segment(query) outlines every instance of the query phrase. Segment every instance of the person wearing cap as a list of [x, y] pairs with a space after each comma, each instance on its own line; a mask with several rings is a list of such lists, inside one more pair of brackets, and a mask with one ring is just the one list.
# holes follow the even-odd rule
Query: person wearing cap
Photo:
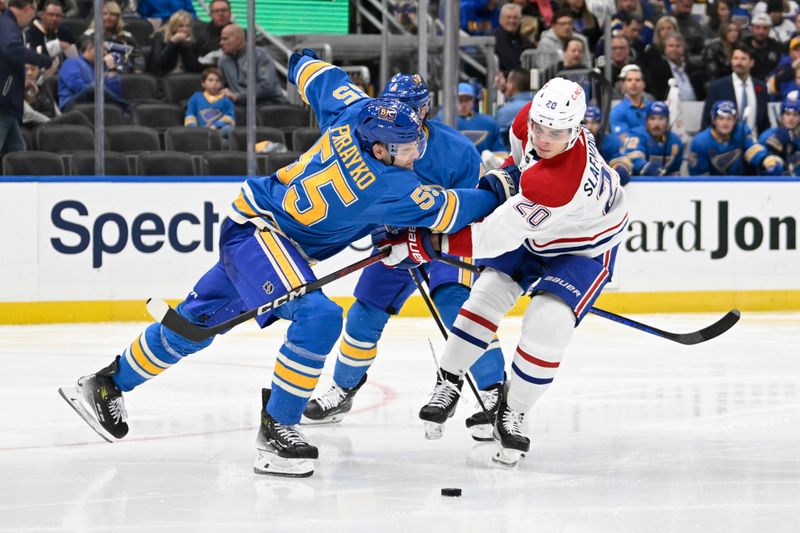
[[[702, 123], [703, 128], [709, 127], [711, 120], [711, 108], [717, 100], [730, 100], [735, 102], [739, 117], [746, 122], [750, 128], [758, 134], [770, 127], [767, 104], [768, 100], [767, 88], [763, 81], [755, 78], [751, 73], [753, 68], [754, 60], [752, 49], [745, 44], [740, 43], [734, 46], [731, 58], [732, 74], [714, 81], [709, 84], [703, 112]], [[749, 113], [744, 113], [749, 108]]]
[[784, 0], [770, 0], [767, 2], [759, 2], [759, 4], [766, 4], [766, 12], [770, 17], [772, 25], [770, 36], [780, 43], [786, 43], [793, 35], [796, 29], [791, 17], [798, 12], [798, 5], [794, 2], [784, 2]]
[[789, 175], [800, 176], [800, 119], [800, 91], [795, 91], [782, 101], [781, 106], [780, 126], [764, 131], [759, 137], [759, 143], [767, 148], [770, 154], [780, 157]]
[[686, 53], [686, 43], [681, 33], [671, 33], [664, 40], [664, 55], [648, 69], [647, 87], [651, 87], [655, 98], [663, 100], [667, 98], [670, 87], [669, 80], [673, 78], [675, 86], [679, 89], [680, 101], [696, 101], [702, 99], [705, 95], [705, 84], [706, 76], [703, 71], [691, 67], [687, 60]]
[[784, 95], [795, 89], [796, 70], [800, 67], [800, 36], [796, 36], [789, 39], [788, 53], [782, 56], [778, 66], [767, 79], [766, 83], [769, 93], [773, 98], [779, 96]]
[[627, 133], [635, 128], [645, 126], [645, 111], [650, 102], [645, 96], [645, 84], [642, 72], [639, 66], [633, 64], [623, 67], [620, 76], [621, 83], [624, 96], [620, 103], [611, 110], [609, 117], [611, 132], [623, 138]]
[[783, 46], [769, 35], [772, 28], [772, 20], [769, 15], [765, 13], [752, 16], [751, 25], [751, 36], [743, 41], [753, 49], [753, 53], [754, 65], [752, 69], [752, 75], [756, 78], [763, 80], [767, 78], [778, 65], [782, 54]]
[[618, 172], [622, 181], [626, 181], [624, 174], [650, 176], [676, 175], [680, 170], [683, 159], [684, 145], [678, 136], [669, 129], [669, 109], [665, 101], [653, 101], [647, 107], [645, 127], [632, 130], [626, 138], [621, 157], [610, 161], [611, 166]]
[[[603, 117], [600, 108], [594, 105], [588, 105], [582, 123], [589, 131], [594, 136], [596, 144], [599, 148], [601, 154], [606, 161], [610, 161], [620, 156], [623, 144], [618, 135], [611, 134], [607, 134], [603, 131], [602, 122]], [[621, 181], [622, 185], [626, 184]]]
[[698, 175], [726, 176], [735, 175], [783, 175], [784, 165], [780, 158], [770, 154], [766, 148], [757, 142], [750, 127], [743, 120], [738, 120], [739, 116], [736, 105], [733, 100], [717, 100], [712, 106], [709, 113], [711, 125], [692, 138], [688, 159], [689, 174], [693, 176]]
[[[498, 125], [493, 117], [475, 111], [476, 98], [473, 86], [467, 82], [458, 83], [458, 113], [456, 129], [469, 138], [475, 145], [477, 150], [481, 153], [485, 150], [494, 151], [507, 151], [500, 137]], [[435, 119], [443, 122], [443, 110], [439, 110]]]

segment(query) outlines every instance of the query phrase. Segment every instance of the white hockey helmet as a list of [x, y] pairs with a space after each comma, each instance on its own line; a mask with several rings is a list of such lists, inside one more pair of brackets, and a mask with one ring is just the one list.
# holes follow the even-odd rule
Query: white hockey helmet
[[[584, 90], [578, 83], [562, 78], [557, 77], [550, 80], [537, 92], [532, 101], [529, 113], [529, 121], [549, 128], [561, 130], [569, 130], [570, 134], [567, 149], [573, 146], [581, 130], [581, 124], [587, 108]], [[531, 129], [529, 126], [529, 141], [532, 145]]]

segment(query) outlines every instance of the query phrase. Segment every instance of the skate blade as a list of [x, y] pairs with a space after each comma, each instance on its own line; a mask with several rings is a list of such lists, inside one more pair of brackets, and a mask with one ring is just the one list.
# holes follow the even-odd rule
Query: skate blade
[[72, 387], [63, 387], [58, 389], [59, 394], [92, 429], [107, 442], [111, 443], [122, 439], [117, 439], [103, 428], [94, 418], [86, 406], [83, 395], [76, 385]]
[[509, 467], [513, 467], [517, 465], [521, 457], [524, 457], [524, 453], [519, 450], [501, 447], [492, 458], [493, 462]]
[[333, 416], [318, 420], [312, 419], [305, 416], [301, 417], [300, 425], [326, 425], [338, 423], [342, 421], [344, 417], [344, 414], [333, 415]]
[[309, 477], [314, 473], [315, 461], [311, 459], [289, 459], [280, 457], [276, 452], [270, 450], [258, 449], [256, 459], [253, 467], [254, 473], [261, 475], [267, 475], [285, 477], [292, 477], [296, 478]]
[[475, 441], [482, 442], [488, 442], [494, 440], [493, 431], [493, 424], [478, 424], [469, 428], [472, 437]]
[[443, 434], [444, 430], [444, 424], [440, 424], [432, 422], [427, 421], [424, 423], [425, 429], [425, 438], [428, 440], [437, 440], [441, 438]]

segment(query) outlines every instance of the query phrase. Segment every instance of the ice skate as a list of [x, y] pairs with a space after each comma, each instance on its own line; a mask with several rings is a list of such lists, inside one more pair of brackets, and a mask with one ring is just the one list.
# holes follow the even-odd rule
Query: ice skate
[[74, 386], [59, 388], [59, 393], [87, 424], [104, 439], [110, 443], [122, 439], [128, 433], [127, 414], [122, 393], [115, 385], [111, 377], [119, 371], [119, 355], [112, 364], [96, 373], [79, 378]]
[[509, 408], [505, 399], [505, 394], [502, 394], [498, 408], [497, 417], [494, 428], [494, 439], [498, 441], [500, 445], [500, 449], [493, 457], [494, 462], [509, 466], [515, 466], [521, 457], [530, 450], [530, 440], [523, 432], [523, 425], [524, 413], [518, 412]]
[[428, 403], [421, 408], [419, 416], [425, 423], [425, 437], [429, 440], [436, 440], [442, 437], [445, 422], [454, 414], [463, 381], [461, 377], [440, 369], [440, 375], [437, 376], [437, 382]]
[[[474, 440], [479, 441], [490, 441], [494, 440], [493, 431], [501, 393], [502, 383], [497, 383], [479, 392], [480, 397], [486, 410], [485, 414], [478, 403], [479, 411], [467, 418], [465, 422]], [[486, 413], [491, 417], [487, 419]]]
[[305, 425], [338, 423], [343, 419], [345, 414], [351, 410], [354, 397], [358, 391], [368, 379], [366, 373], [358, 384], [354, 387], [346, 389], [338, 386], [334, 383], [330, 389], [323, 395], [309, 402], [303, 414], [301, 424]]
[[304, 435], [293, 426], [281, 424], [266, 412], [266, 407], [271, 391], [263, 388], [262, 395], [262, 401], [261, 424], [256, 442], [257, 456], [254, 465], [254, 472], [258, 474], [291, 477], [308, 477], [313, 474], [315, 465], [314, 461], [318, 458], [318, 449], [309, 443]]

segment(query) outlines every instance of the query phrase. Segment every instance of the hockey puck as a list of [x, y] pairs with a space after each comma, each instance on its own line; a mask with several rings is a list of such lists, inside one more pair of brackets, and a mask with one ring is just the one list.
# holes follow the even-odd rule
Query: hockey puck
[[441, 491], [441, 496], [456, 497], [460, 497], [462, 494], [462, 489], [458, 488], [442, 488]]

